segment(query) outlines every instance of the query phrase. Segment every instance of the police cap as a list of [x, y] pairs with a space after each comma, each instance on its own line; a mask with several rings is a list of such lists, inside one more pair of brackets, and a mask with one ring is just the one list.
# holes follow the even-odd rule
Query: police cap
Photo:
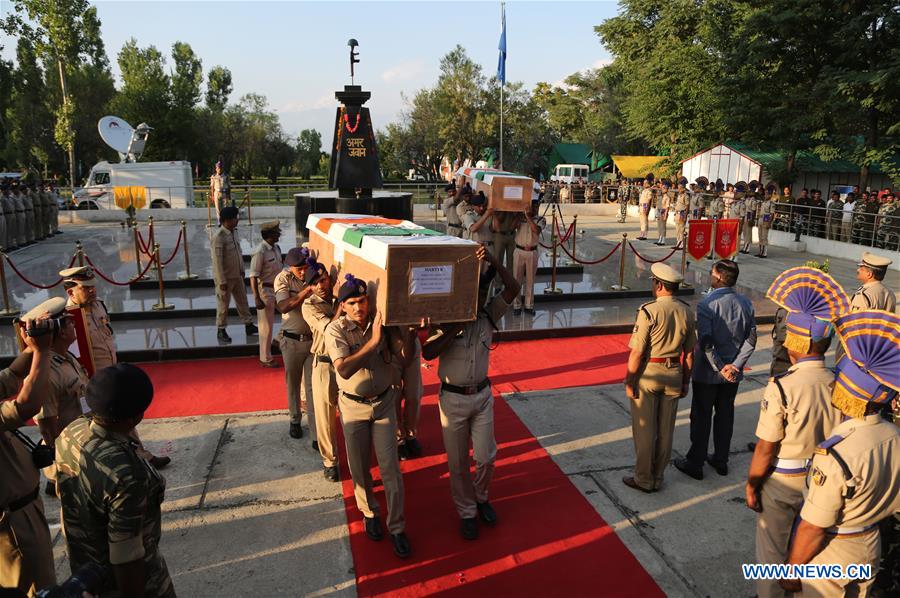
[[89, 286], [95, 286], [95, 278], [93, 268], [86, 266], [67, 268], [60, 271], [59, 275], [63, 278], [63, 282], [68, 286], [74, 285]]
[[661, 281], [676, 284], [683, 282], [683, 276], [677, 271], [668, 265], [661, 263], [656, 263], [651, 266], [651, 273], [653, 277]]
[[857, 265], [866, 267], [875, 270], [885, 270], [892, 262], [892, 260], [866, 251]]
[[66, 299], [58, 297], [54, 297], [41, 303], [26, 313], [21, 319], [24, 321], [38, 319], [47, 314], [52, 318], [57, 318], [62, 315], [65, 311], [67, 303]]
[[307, 258], [309, 257], [309, 252], [307, 248], [295, 247], [288, 251], [284, 261], [285, 265], [289, 267], [305, 267]]
[[281, 233], [280, 224], [278, 220], [264, 222], [260, 226], [260, 232], [263, 236], [268, 233], [276, 232]]

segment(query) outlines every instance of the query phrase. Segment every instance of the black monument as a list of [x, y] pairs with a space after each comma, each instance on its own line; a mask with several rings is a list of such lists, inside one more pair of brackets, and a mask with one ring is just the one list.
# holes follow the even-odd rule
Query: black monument
[[369, 109], [363, 105], [371, 96], [371, 92], [363, 91], [361, 86], [352, 84], [355, 74], [354, 65], [359, 62], [355, 38], [348, 41], [350, 52], [351, 85], [346, 85], [343, 90], [334, 93], [341, 106], [337, 109], [329, 173], [329, 191], [295, 194], [295, 212], [297, 235], [304, 238], [308, 237], [306, 222], [309, 213], [346, 213], [378, 215], [398, 219], [413, 220], [412, 193], [381, 191], [383, 183], [377, 151], [376, 142]]

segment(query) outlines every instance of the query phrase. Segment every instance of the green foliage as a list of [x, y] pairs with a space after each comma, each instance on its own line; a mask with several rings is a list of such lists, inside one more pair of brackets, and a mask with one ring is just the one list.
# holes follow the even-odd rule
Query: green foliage
[[222, 112], [227, 104], [228, 98], [233, 90], [232, 81], [232, 76], [230, 70], [224, 67], [217, 65], [210, 70], [207, 79], [206, 105], [211, 110], [218, 112]]

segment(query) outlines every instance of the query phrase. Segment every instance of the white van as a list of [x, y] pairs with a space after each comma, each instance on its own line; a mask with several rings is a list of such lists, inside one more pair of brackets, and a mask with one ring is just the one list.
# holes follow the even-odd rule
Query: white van
[[73, 201], [77, 209], [119, 209], [115, 202], [114, 195], [114, 187], [144, 187], [148, 208], [184, 208], [193, 206], [193, 182], [190, 163], [185, 161], [120, 163], [110, 163], [103, 161], [93, 166], [83, 188], [74, 192]]
[[567, 183], [573, 183], [583, 179], [587, 183], [590, 167], [585, 164], [560, 164], [555, 167], [554, 171], [549, 180]]

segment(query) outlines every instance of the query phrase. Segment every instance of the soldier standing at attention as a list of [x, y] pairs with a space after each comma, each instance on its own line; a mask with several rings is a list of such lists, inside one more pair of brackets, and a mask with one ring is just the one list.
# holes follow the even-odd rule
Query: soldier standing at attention
[[756, 256], [762, 258], [767, 258], [768, 236], [769, 229], [771, 228], [774, 217], [775, 201], [773, 194], [778, 190], [774, 184], [770, 184], [766, 189], [766, 194], [762, 200], [758, 203], [757, 210], [757, 221], [759, 241], [759, 250]]
[[313, 334], [308, 323], [302, 313], [304, 303], [314, 295], [314, 288], [305, 284], [305, 271], [308, 266], [308, 250], [296, 247], [289, 250], [285, 259], [286, 269], [280, 272], [276, 277], [274, 285], [276, 303], [282, 318], [279, 345], [284, 361], [288, 405], [290, 417], [289, 436], [299, 439], [303, 435], [301, 426], [303, 406], [305, 404], [307, 412], [307, 421], [314, 446], [318, 447], [316, 439], [315, 402], [313, 395], [311, 350], [313, 343]]
[[705, 189], [698, 189], [690, 194], [689, 204], [690, 216], [691, 219], [701, 219], [704, 214], [704, 206], [705, 208], [704, 197]]
[[250, 265], [250, 287], [255, 299], [259, 336], [259, 349], [260, 365], [269, 368], [278, 368], [278, 363], [272, 357], [272, 340], [276, 302], [274, 286], [276, 276], [283, 270], [283, 258], [277, 243], [282, 233], [278, 221], [269, 221], [260, 225], [262, 240], [253, 253]]
[[[840, 286], [828, 275], [810, 267], [792, 268], [776, 278], [767, 293], [771, 299], [788, 310], [788, 352], [792, 365], [786, 373], [770, 379], [761, 402], [756, 435], [759, 439], [751, 461], [745, 491], [747, 507], [758, 513], [756, 532], [756, 562], [762, 564], [780, 564], [785, 562], [793, 523], [800, 511], [809, 463], [818, 444], [828, 438], [841, 419], [841, 412], [831, 405], [831, 393], [834, 381], [834, 374], [825, 367], [824, 355], [831, 343], [833, 328], [831, 321], [849, 310], [849, 299]], [[776, 580], [757, 580], [757, 595], [762, 598], [784, 596]]]
[[882, 418], [882, 414], [897, 397], [900, 389], [900, 316], [882, 311], [860, 311], [843, 316], [835, 322], [836, 331], [848, 354], [837, 363], [832, 402], [844, 415], [844, 421], [832, 429], [832, 436], [818, 446], [812, 461], [807, 492], [789, 551], [788, 564], [839, 564], [846, 575], [848, 564], [865, 564], [872, 566], [872, 576], [865, 579], [818, 579], [782, 580], [778, 583], [787, 591], [813, 596], [869, 596], [879, 567], [881, 538], [878, 523], [900, 511], [900, 428]]
[[853, 311], [864, 310], [882, 310], [892, 312], [896, 310], [896, 297], [894, 292], [883, 284], [883, 280], [886, 274], [887, 268], [892, 262], [891, 260], [865, 251], [857, 269], [857, 278], [862, 284], [852, 295], [851, 304]]
[[50, 230], [53, 235], [59, 234], [59, 205], [58, 201], [59, 197], [52, 184], [48, 184], [48, 192], [50, 200], [51, 209], [50, 210]]
[[348, 274], [337, 295], [342, 315], [325, 328], [325, 341], [328, 354], [334, 364], [339, 391], [339, 404], [349, 466], [357, 506], [364, 516], [366, 535], [373, 541], [382, 540], [383, 532], [379, 516], [380, 506], [374, 497], [370, 472], [372, 445], [375, 450], [388, 506], [387, 526], [392, 538], [395, 556], [406, 559], [412, 552], [405, 531], [403, 479], [399, 467], [396, 437], [396, 389], [392, 384], [391, 352], [398, 354], [404, 367], [411, 361], [414, 335], [408, 329], [397, 336], [403, 339], [400, 347], [389, 347], [383, 325], [383, 316], [377, 312], [371, 319], [366, 283]]
[[217, 216], [219, 215], [230, 197], [230, 178], [223, 171], [222, 162], [218, 161], [215, 165], [215, 174], [210, 177], [210, 196], [214, 204]]
[[[494, 243], [492, 252], [503, 265], [512, 272], [513, 266], [513, 257], [515, 249], [515, 237], [518, 220], [520, 213], [508, 212], [495, 212], [491, 222], [491, 229], [494, 233], [493, 237]], [[500, 285], [499, 277], [494, 283]]]
[[[437, 334], [428, 339], [423, 348], [423, 357], [428, 361], [439, 358], [438, 375], [441, 381], [439, 404], [443, 440], [447, 454], [452, 498], [461, 519], [461, 534], [467, 541], [478, 538], [478, 515], [487, 526], [495, 526], [498, 517], [489, 502], [489, 487], [493, 474], [496, 455], [496, 442], [494, 434], [493, 395], [488, 373], [492, 336], [509, 305], [519, 294], [519, 286], [512, 274], [499, 261], [483, 248], [478, 248], [477, 258], [490, 266], [480, 277], [478, 317], [472, 322], [450, 324], [437, 327]], [[504, 283], [502, 292], [488, 300], [488, 291], [496, 269]], [[475, 464], [475, 479], [470, 478], [469, 447], [471, 442]]]
[[258, 334], [258, 329], [252, 322], [252, 317], [249, 311], [244, 275], [243, 257], [236, 232], [239, 214], [237, 207], [225, 206], [220, 213], [221, 224], [211, 240], [213, 275], [216, 287], [217, 310], [216, 315], [217, 337], [220, 342], [230, 343], [231, 339], [226, 330], [228, 310], [233, 296], [240, 317], [244, 323], [247, 337]]
[[639, 201], [639, 211], [640, 233], [637, 240], [646, 240], [649, 218], [649, 213], [653, 198], [652, 183], [652, 175], [648, 175], [643, 184], [643, 188], [640, 194]]
[[336, 416], [338, 392], [334, 369], [326, 350], [324, 334], [327, 326], [341, 314], [335, 304], [332, 280], [323, 264], [316, 262], [308, 265], [304, 274], [305, 288], [310, 289], [312, 294], [302, 304], [301, 311], [304, 320], [311, 330], [313, 338], [311, 348], [313, 364], [311, 370], [313, 411], [307, 418], [316, 420], [314, 428], [318, 449], [323, 461], [323, 476], [330, 481], [337, 482], [339, 478], [336, 444]]
[[24, 201], [18, 190], [14, 187], [12, 197], [15, 215], [16, 246], [20, 247], [25, 246], [28, 242], [26, 236], [26, 211]]
[[749, 254], [752, 243], [752, 232], [757, 219], [757, 215], [759, 208], [758, 189], [758, 185], [755, 181], [750, 183], [749, 188], [749, 194], [746, 195], [744, 201], [744, 213], [742, 225], [742, 244], [740, 252], [744, 254]]
[[661, 189], [658, 195], [656, 207], [657, 209], [656, 214], [658, 234], [658, 239], [655, 244], [663, 247], [666, 243], [668, 214], [670, 209], [674, 204], [674, 199], [670, 190], [671, 184], [668, 179], [661, 180]]
[[626, 486], [648, 493], [655, 492], [661, 488], [664, 472], [670, 460], [678, 399], [687, 395], [693, 364], [693, 349], [696, 342], [696, 328], [694, 315], [688, 306], [674, 296], [683, 278], [677, 271], [661, 262], [651, 266], [653, 288], [655, 300], [640, 306], [629, 346], [631, 350], [628, 360], [624, 391], [629, 398], [636, 460], [633, 476], [625, 476], [622, 481]]
[[32, 198], [26, 185], [22, 184], [19, 188], [19, 193], [24, 207], [25, 225], [25, 244], [31, 244], [35, 243], [35, 211]]
[[524, 302], [526, 314], [534, 315], [534, 280], [538, 266], [539, 246], [541, 231], [545, 224], [545, 218], [535, 215], [539, 203], [532, 201], [527, 210], [520, 218], [515, 237], [516, 249], [513, 262], [513, 272], [517, 282], [521, 288], [522, 292], [516, 295], [513, 305], [515, 315], [521, 314], [522, 308], [522, 294], [524, 294]]
[[676, 248], [680, 248], [683, 246], [685, 229], [687, 221], [689, 204], [688, 194], [685, 188], [687, 180], [683, 176], [678, 185], [678, 188], [674, 206], [674, 215], [676, 226]]
[[112, 597], [146, 596], [174, 598], [176, 594], [165, 561], [159, 550], [161, 531], [161, 509], [166, 483], [155, 467], [137, 454], [130, 434], [142, 419], [153, 398], [153, 386], [147, 374], [131, 364], [121, 363], [98, 372], [87, 386], [86, 400], [93, 413], [92, 418], [79, 418], [64, 430], [57, 441], [56, 461], [59, 471], [58, 485], [62, 509], [62, 523], [72, 572], [91, 562], [101, 565], [112, 572], [101, 594]]
[[459, 238], [462, 236], [462, 227], [459, 213], [457, 212], [456, 208], [462, 197], [461, 193], [458, 193], [455, 185], [451, 183], [444, 189], [446, 196], [442, 206], [447, 222], [447, 234]]
[[0, 587], [18, 589], [31, 595], [56, 583], [53, 555], [49, 530], [39, 489], [40, 477], [29, 450], [14, 434], [39, 412], [49, 387], [51, 355], [49, 321], [26, 321], [26, 329], [37, 335], [22, 334], [25, 347], [8, 368], [0, 371], [0, 470], [3, 482], [0, 486], [0, 511], [2, 518], [0, 529]]
[[8, 193], [8, 188], [4, 183], [0, 187], [0, 242], [4, 251], [8, 251], [15, 248], [14, 245], [9, 245], [10, 239], [8, 235], [7, 223], [8, 213], [9, 212], [8, 205], [9, 200]]

